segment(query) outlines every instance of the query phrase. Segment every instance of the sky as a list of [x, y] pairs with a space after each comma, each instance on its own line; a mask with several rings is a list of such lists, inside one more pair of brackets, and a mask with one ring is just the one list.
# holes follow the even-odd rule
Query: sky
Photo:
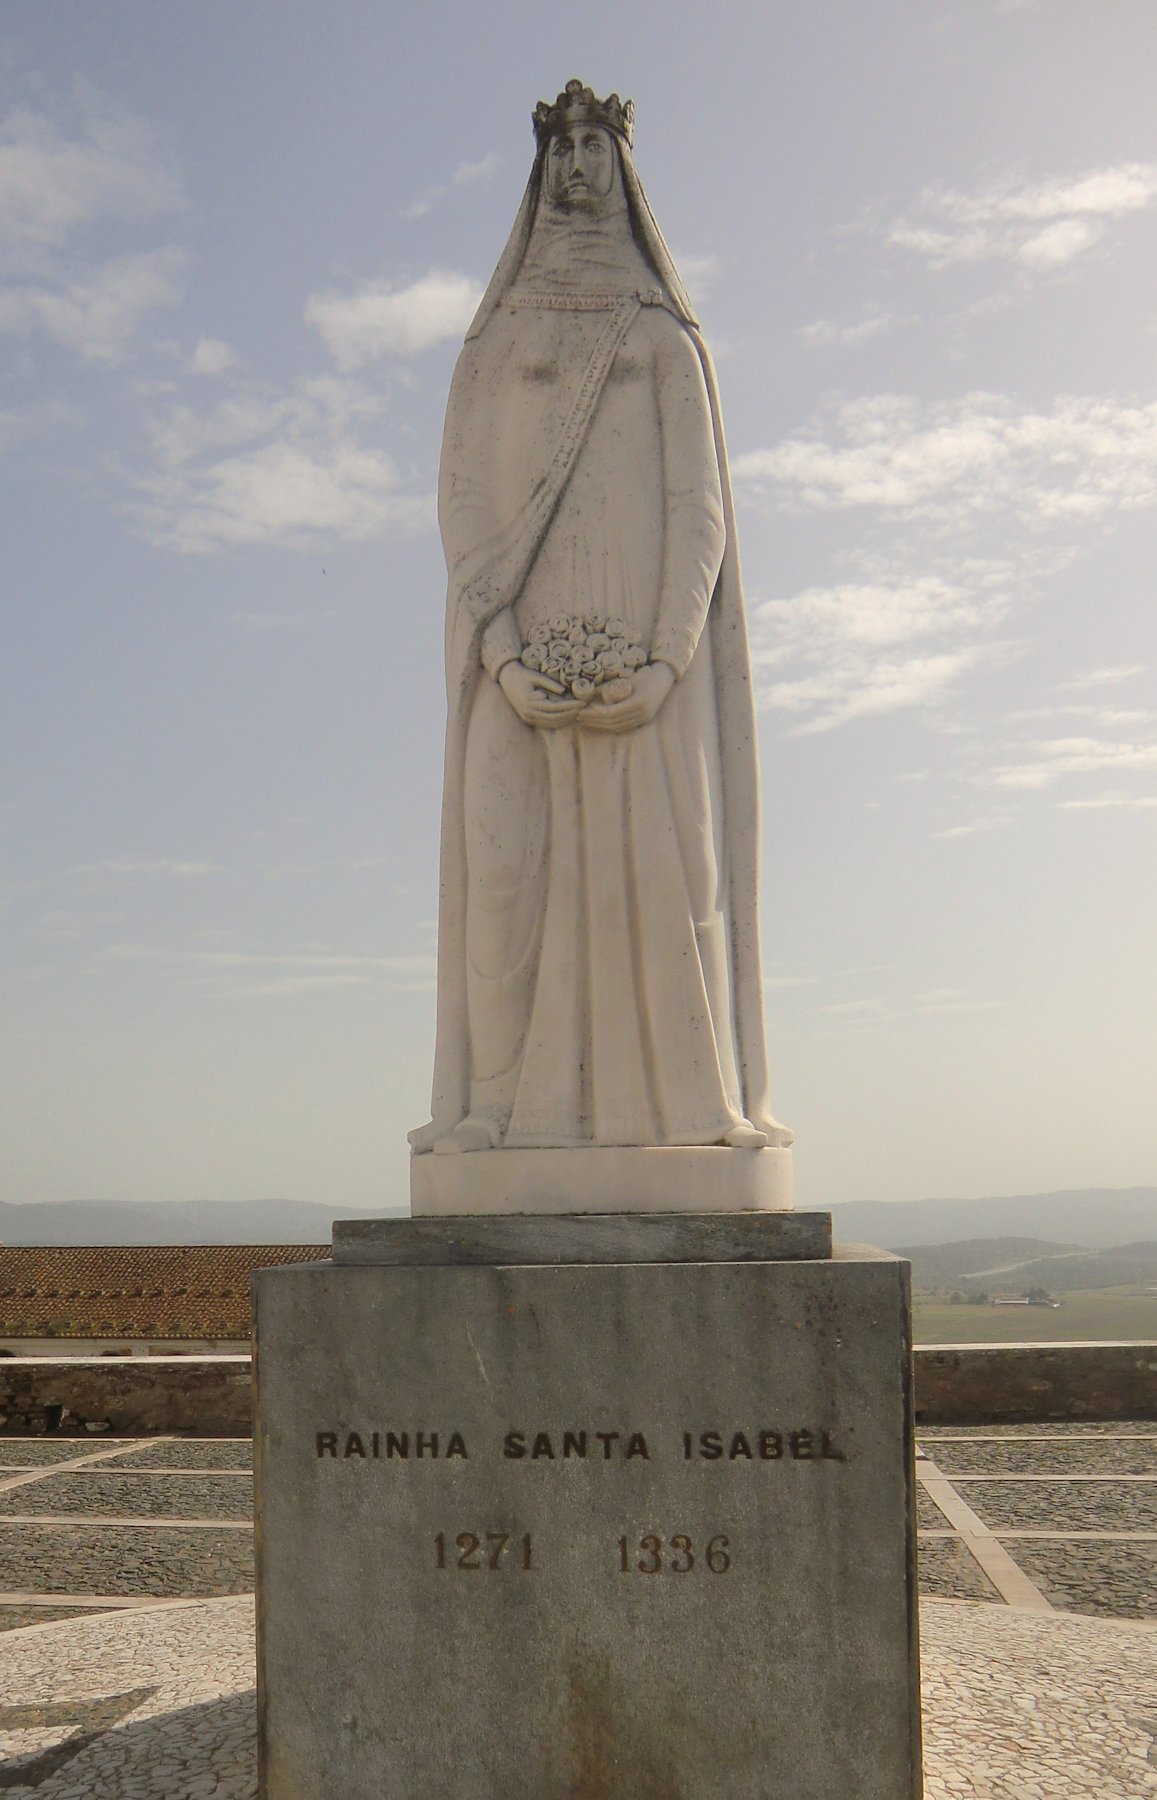
[[766, 998], [776, 1111], [795, 1128], [797, 1205], [1157, 1183], [1153, 1024], [1157, 1009], [1157, 127], [1152, 101], [1157, 15], [1150, 0], [847, 0], [541, 4], [259, 0], [8, 0], [0, 24], [0, 1197], [14, 1201], [298, 1198], [354, 1207], [406, 1204], [406, 1130], [429, 1116], [442, 737], [444, 572], [432, 501], [447, 386], [466, 322], [505, 242], [531, 162], [530, 110], [573, 76], [636, 101], [635, 160], [717, 358], [732, 465], [760, 704]]

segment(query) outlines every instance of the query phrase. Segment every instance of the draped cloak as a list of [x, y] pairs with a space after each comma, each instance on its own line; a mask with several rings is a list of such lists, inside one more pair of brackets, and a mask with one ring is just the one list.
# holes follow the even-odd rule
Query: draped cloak
[[[759, 811], [756, 734], [747, 633], [727, 459], [714, 366], [624, 143], [615, 141], [633, 251], [616, 280], [584, 268], [581, 241], [562, 270], [544, 255], [535, 222], [546, 209], [540, 151], [508, 244], [468, 333], [451, 388], [438, 501], [449, 570], [446, 628], [448, 711], [442, 823], [437, 1032], [431, 1125], [410, 1135], [416, 1151], [427, 1149], [469, 1114], [498, 1110], [507, 1146], [715, 1142], [744, 1117], [780, 1145], [792, 1137], [770, 1114], [758, 924]], [[569, 497], [610, 383], [651, 307], [660, 309], [693, 350], [709, 410], [723, 545], [699, 642], [686, 644], [686, 667], [653, 724], [620, 736], [568, 727], [533, 733], [517, 720], [493, 678], [501, 664], [492, 644], [518, 628], [512, 623]], [[591, 981], [601, 931], [635, 933], [635, 958], [651, 933], [662, 958], [663, 913], [674, 846], [700, 855], [675, 807], [652, 844], [642, 841], [619, 870], [614, 832], [646, 830], [646, 811], [604, 771], [642, 748], [697, 682], [707, 695], [704, 791], [709, 795], [704, 871], [683, 870], [687, 886], [718, 906], [721, 931], [698, 967], [694, 943], [682, 960], [696, 965], [674, 1000], [707, 1015], [718, 1063], [701, 1106], [686, 1096], [696, 1068], [677, 1070], [669, 1105], [643, 1071], [638, 1082], [650, 1098], [617, 1108], [613, 1088], [636, 1084], [632, 1061], [680, 1054], [642, 1024], [603, 1033], [606, 1044], [618, 1043], [601, 1074], [603, 1123], [589, 1101], [601, 1054], [589, 1008], [614, 1006], [614, 990], [586, 997], [587, 1019], [574, 1017], [573, 989]], [[503, 796], [504, 763], [524, 732], [547, 759], [537, 908], [549, 890], [554, 922], [530, 921], [522, 948], [527, 1034], [516, 1055], [529, 1069], [479, 1070], [479, 1045], [472, 1041], [471, 838], [490, 835], [487, 814], [519, 806], [516, 784]], [[521, 324], [556, 309], [568, 316], [567, 368], [521, 384], [518, 401], [541, 456], [500, 503], [479, 468]], [[602, 781], [614, 816], [610, 831], [577, 846], [587, 879], [586, 914], [548, 869], [552, 848], [583, 839], [583, 822], [562, 815], [597, 805]], [[651, 757], [659, 787], [682, 782], [668, 743]], [[545, 1068], [546, 1102], [534, 1097], [534, 1073], [562, 1057], [574, 1068]], [[589, 940], [573, 971], [566, 932], [572, 927]], [[550, 1080], [573, 1094], [560, 1110], [550, 1099]], [[493, 791], [479, 806], [478, 784], [493, 778]], [[488, 1109], [488, 1100], [504, 1092], [508, 1104]], [[648, 478], [660, 489], [664, 472], [656, 466]], [[559, 611], [585, 611], [562, 597]], [[699, 1005], [705, 981], [715, 1001]], [[489, 752], [490, 772], [473, 766]], [[519, 905], [516, 878], [508, 902]]]

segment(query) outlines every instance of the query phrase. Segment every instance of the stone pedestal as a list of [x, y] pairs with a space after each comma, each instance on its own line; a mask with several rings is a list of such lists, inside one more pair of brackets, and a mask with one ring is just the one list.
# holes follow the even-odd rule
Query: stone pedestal
[[262, 1796], [275, 1800], [771, 1800], [909, 1800], [920, 1794], [907, 1266], [872, 1250], [826, 1253], [823, 1229], [765, 1214], [731, 1228], [728, 1219], [600, 1222], [603, 1260], [582, 1261], [584, 1221], [537, 1220], [532, 1263], [518, 1257], [515, 1221], [464, 1220], [399, 1222], [335, 1234], [335, 1254], [359, 1260], [265, 1270], [257, 1274], [259, 1694]]
[[479, 1214], [560, 1215], [620, 1213], [704, 1213], [791, 1209], [793, 1201], [792, 1155], [789, 1148], [771, 1147], [751, 1151], [716, 1145], [697, 1147], [607, 1147], [551, 1149], [517, 1149], [459, 1154], [428, 1153], [411, 1157], [411, 1211], [414, 1216]]

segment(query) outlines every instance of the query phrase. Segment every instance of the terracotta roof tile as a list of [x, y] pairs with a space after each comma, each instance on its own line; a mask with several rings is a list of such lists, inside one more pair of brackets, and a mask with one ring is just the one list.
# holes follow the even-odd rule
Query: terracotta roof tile
[[0, 1337], [216, 1339], [239, 1341], [250, 1336], [250, 1277], [255, 1268], [328, 1259], [329, 1245], [63, 1246], [0, 1246]]

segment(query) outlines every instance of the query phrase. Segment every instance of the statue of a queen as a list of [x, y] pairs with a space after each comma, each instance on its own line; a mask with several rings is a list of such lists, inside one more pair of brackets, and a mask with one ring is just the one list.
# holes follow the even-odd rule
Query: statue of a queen
[[[442, 452], [438, 509], [449, 575], [446, 644], [449, 707], [441, 848], [437, 1035], [431, 1123], [411, 1133], [415, 1190], [422, 1153], [604, 1150], [613, 1147], [723, 1147], [750, 1165], [793, 1141], [770, 1112], [757, 909], [758, 773], [750, 663], [732, 502], [715, 373], [688, 300], [631, 158], [634, 107], [571, 80], [554, 103], [540, 102], [533, 116], [537, 153], [515, 226], [469, 331], [452, 380]], [[491, 1159], [468, 1156], [472, 1178]]]

